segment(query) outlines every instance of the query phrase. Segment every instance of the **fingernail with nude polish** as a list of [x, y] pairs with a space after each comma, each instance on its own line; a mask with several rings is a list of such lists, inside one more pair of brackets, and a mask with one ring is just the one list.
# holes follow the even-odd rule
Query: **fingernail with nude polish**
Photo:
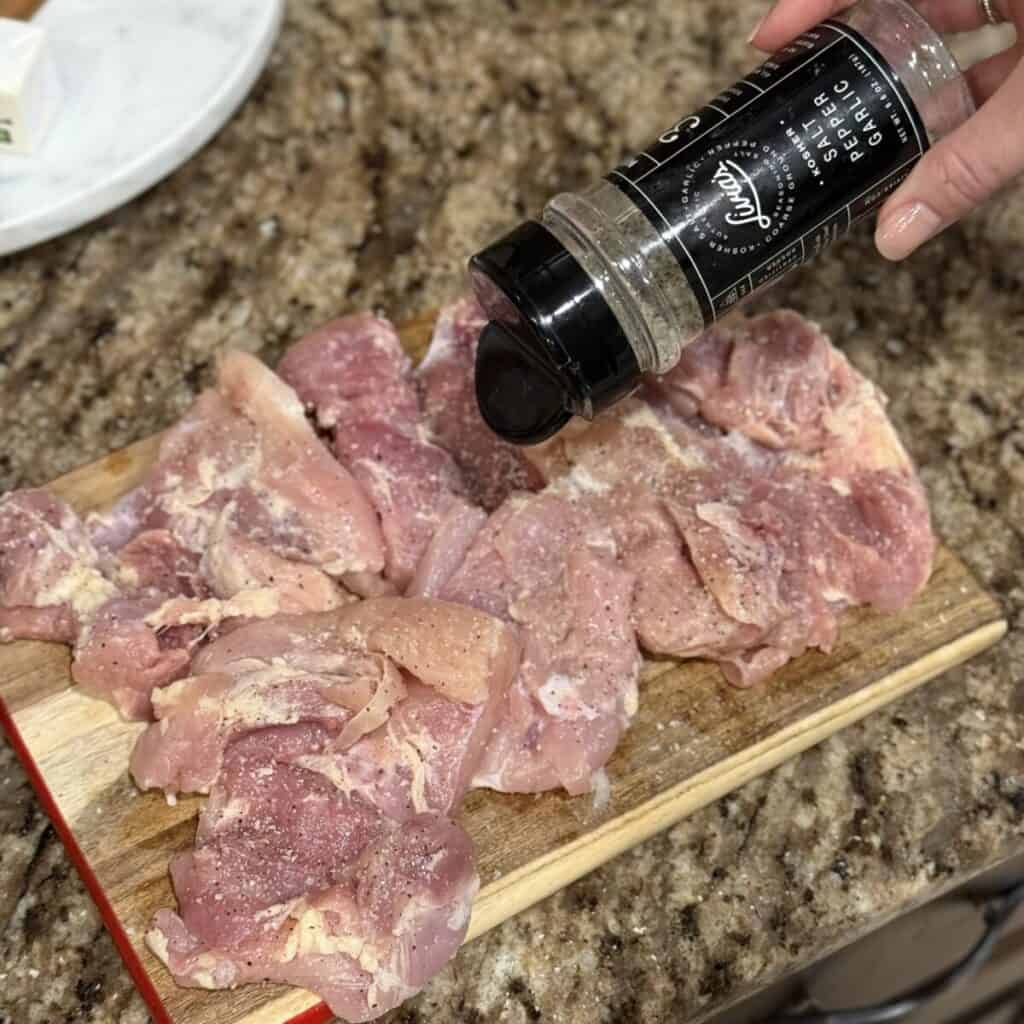
[[931, 207], [921, 202], [913, 202], [898, 209], [884, 218], [878, 226], [875, 239], [877, 248], [883, 257], [890, 260], [901, 260], [913, 253], [918, 247], [938, 233], [942, 226], [942, 219]]
[[768, 11], [758, 22], [748, 37], [747, 44], [750, 45], [766, 21], [771, 11]]

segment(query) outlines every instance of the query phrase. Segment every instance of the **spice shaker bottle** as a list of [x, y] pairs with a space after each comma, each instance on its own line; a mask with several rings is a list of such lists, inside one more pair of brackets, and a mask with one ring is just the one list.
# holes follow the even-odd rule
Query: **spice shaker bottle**
[[555, 196], [537, 221], [528, 221], [470, 259], [470, 280], [489, 320], [480, 337], [475, 373], [478, 403], [485, 421], [501, 438], [531, 445], [552, 436], [575, 415], [589, 418], [634, 391], [643, 373], [662, 373], [674, 366], [686, 345], [731, 308], [817, 254], [882, 204], [930, 145], [965, 121], [975, 110], [962, 71], [936, 31], [905, 0], [864, 0], [809, 31], [694, 114], [681, 119], [645, 148], [586, 191]]

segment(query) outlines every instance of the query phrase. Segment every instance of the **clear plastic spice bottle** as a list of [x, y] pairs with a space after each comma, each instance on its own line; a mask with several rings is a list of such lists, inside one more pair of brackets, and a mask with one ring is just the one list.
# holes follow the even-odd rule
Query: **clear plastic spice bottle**
[[589, 418], [635, 390], [642, 374], [664, 372], [676, 363], [686, 345], [738, 303], [814, 256], [883, 203], [929, 146], [966, 120], [975, 110], [962, 72], [940, 37], [905, 0], [864, 0], [809, 31], [700, 110], [680, 121], [590, 189], [553, 198], [538, 221], [528, 221], [471, 259], [473, 286], [490, 320], [481, 337], [476, 366], [477, 395], [483, 417], [497, 434], [515, 443], [534, 444], [555, 434], [574, 414]]

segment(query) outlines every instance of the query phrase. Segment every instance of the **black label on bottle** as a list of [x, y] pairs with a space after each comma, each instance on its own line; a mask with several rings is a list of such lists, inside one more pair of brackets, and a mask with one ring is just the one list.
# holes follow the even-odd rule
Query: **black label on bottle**
[[701, 110], [677, 123], [643, 151], [608, 176], [647, 216], [676, 257], [699, 301], [707, 325], [746, 297], [814, 256], [883, 202], [905, 177], [928, 147], [926, 131], [908, 94], [882, 56], [859, 34], [840, 22], [827, 21], [806, 33]]

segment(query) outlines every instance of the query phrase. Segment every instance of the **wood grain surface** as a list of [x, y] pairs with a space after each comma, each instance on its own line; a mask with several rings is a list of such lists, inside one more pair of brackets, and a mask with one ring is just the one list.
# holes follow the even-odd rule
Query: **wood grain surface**
[[[908, 611], [891, 617], [859, 609], [845, 615], [840, 642], [830, 655], [811, 653], [790, 664], [765, 687], [743, 691], [726, 686], [717, 668], [703, 662], [646, 661], [639, 712], [608, 767], [612, 796], [599, 814], [588, 797], [505, 796], [486, 791], [472, 792], [464, 806], [463, 819], [478, 848], [483, 883], [468, 932], [472, 939], [653, 834], [996, 642], [1006, 629], [999, 607], [951, 552], [941, 548], [929, 586]], [[1, 717], [102, 912], [157, 1021], [178, 1024], [314, 1024], [331, 1018], [313, 994], [279, 987], [251, 986], [230, 993], [179, 989], [141, 941], [153, 911], [174, 903], [166, 868], [171, 855], [191, 844], [199, 800], [191, 797], [169, 807], [160, 795], [137, 793], [126, 771], [130, 749], [142, 726], [122, 722], [110, 706], [83, 696], [69, 682], [67, 649], [37, 642], [0, 646]], [[65, 476], [51, 486], [82, 512], [107, 505], [142, 479], [156, 452], [153, 438]], [[431, 313], [403, 327], [403, 341], [414, 358], [424, 351], [434, 318]]]

